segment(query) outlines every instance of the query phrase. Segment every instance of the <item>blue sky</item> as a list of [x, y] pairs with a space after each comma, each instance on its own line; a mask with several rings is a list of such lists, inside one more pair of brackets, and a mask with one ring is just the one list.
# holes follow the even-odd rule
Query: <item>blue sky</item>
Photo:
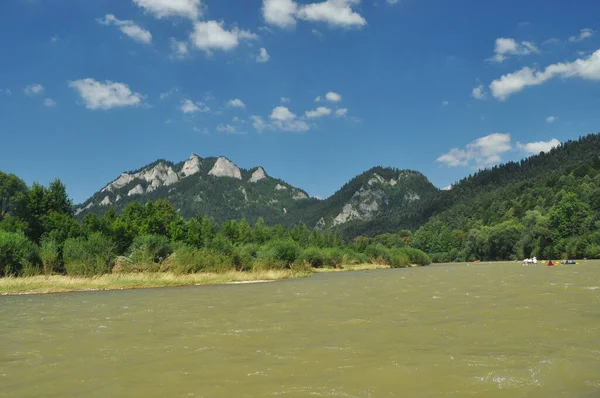
[[62, 178], [76, 203], [84, 200], [120, 174], [162, 158], [176, 162], [187, 158], [193, 152], [203, 157], [225, 155], [242, 168], [263, 165], [268, 173], [306, 190], [313, 196], [327, 197], [354, 176], [375, 165], [420, 170], [440, 189], [485, 166], [524, 157], [549, 148], [561, 141], [598, 131], [600, 116], [600, 37], [597, 24], [600, 7], [598, 1], [354, 0], [52, 0], [3, 0], [0, 8], [0, 170], [15, 173], [30, 183]]

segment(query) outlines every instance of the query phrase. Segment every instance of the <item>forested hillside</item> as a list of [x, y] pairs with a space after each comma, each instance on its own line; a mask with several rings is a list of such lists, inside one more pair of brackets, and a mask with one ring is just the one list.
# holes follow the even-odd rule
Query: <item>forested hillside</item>
[[414, 245], [433, 255], [434, 260], [441, 261], [482, 259], [487, 260], [511, 259], [535, 256], [542, 258], [570, 257], [575, 258], [597, 258], [600, 254], [600, 135], [594, 134], [567, 143], [546, 153], [542, 153], [519, 162], [513, 162], [481, 171], [460, 181], [449, 192], [441, 192], [436, 200], [432, 202], [429, 212], [434, 215], [414, 234]]

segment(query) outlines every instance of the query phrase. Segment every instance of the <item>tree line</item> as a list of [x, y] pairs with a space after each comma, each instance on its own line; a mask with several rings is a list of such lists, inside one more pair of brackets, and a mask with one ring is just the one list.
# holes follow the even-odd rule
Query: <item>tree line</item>
[[142, 205], [136, 202], [129, 203], [119, 214], [110, 208], [102, 215], [88, 214], [79, 222], [74, 216], [72, 203], [61, 180], [55, 180], [46, 187], [36, 183], [29, 187], [15, 175], [0, 172], [0, 276], [15, 276], [43, 274], [98, 275], [113, 272], [174, 272], [179, 273], [239, 271], [291, 268], [306, 269], [310, 267], [340, 267], [344, 264], [363, 263], [379, 263], [402, 268], [411, 264], [425, 265], [431, 262], [427, 255], [421, 251], [410, 247], [412, 235], [409, 231], [372, 238], [362, 238], [347, 244], [337, 233], [308, 228], [303, 222], [289, 228], [279, 225], [269, 226], [260, 218], [251, 225], [245, 220], [231, 220], [218, 224], [210, 218], [199, 215], [185, 221], [168, 200], [155, 200]]

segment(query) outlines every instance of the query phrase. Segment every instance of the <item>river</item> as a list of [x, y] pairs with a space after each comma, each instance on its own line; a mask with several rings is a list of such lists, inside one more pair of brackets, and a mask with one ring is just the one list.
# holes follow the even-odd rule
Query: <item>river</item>
[[525, 267], [514, 263], [437, 265], [423, 268], [319, 274], [309, 278], [258, 284], [0, 297], [0, 397], [8, 397], [322, 397], [600, 397], [600, 262], [588, 261], [577, 265]]

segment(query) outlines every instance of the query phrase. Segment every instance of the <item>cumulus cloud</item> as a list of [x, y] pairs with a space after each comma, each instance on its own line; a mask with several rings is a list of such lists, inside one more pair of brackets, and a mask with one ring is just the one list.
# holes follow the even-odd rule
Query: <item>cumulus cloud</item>
[[238, 46], [241, 40], [249, 40], [256, 39], [257, 35], [248, 31], [242, 30], [235, 28], [231, 30], [227, 30], [223, 27], [224, 23], [217, 21], [204, 21], [202, 22], [196, 22], [194, 26], [194, 30], [190, 36], [191, 42], [196, 48], [209, 53], [213, 50], [219, 50], [228, 51], [233, 49]]
[[481, 100], [485, 98], [487, 96], [486, 95], [483, 83], [472, 89], [472, 97], [476, 99]]
[[114, 108], [133, 106], [138, 106], [142, 104], [144, 98], [141, 94], [131, 91], [129, 87], [125, 84], [116, 82], [108, 81], [100, 82], [90, 78], [78, 80], [69, 82], [69, 86], [77, 91], [88, 109], [93, 110], [106, 110]]
[[202, 102], [198, 102], [194, 103], [194, 102], [188, 99], [184, 99], [181, 104], [180, 109], [184, 114], [191, 114], [199, 112], [206, 112], [210, 111], [210, 108], [203, 103]]
[[333, 102], [339, 102], [342, 100], [342, 96], [340, 94], [333, 92], [328, 92], [325, 97], [328, 101]]
[[256, 58], [256, 61], [259, 63], [265, 63], [269, 61], [270, 57], [270, 56], [265, 48], [260, 48], [259, 53]]
[[134, 4], [144, 9], [146, 12], [151, 14], [158, 18], [175, 17], [182, 17], [197, 20], [202, 14], [202, 5], [201, 0], [133, 0]]
[[189, 48], [187, 43], [182, 41], [179, 41], [172, 37], [171, 39], [170, 37], [171, 58], [175, 58], [180, 59], [185, 58], [189, 53]]
[[449, 105], [449, 101], [446, 100], [442, 102], [442, 106], [446, 106]]
[[465, 148], [461, 149], [455, 148], [437, 158], [437, 162], [444, 163], [449, 167], [466, 166], [473, 166], [481, 168], [500, 163], [502, 154], [512, 149], [510, 134], [502, 133], [495, 133], [477, 139], [468, 144]]
[[262, 12], [264, 20], [268, 24], [277, 26], [281, 28], [290, 28], [296, 26], [296, 21], [295, 17], [298, 6], [293, 0], [263, 0]]
[[552, 139], [548, 141], [541, 141], [523, 144], [517, 141], [517, 147], [530, 154], [537, 154], [541, 152], [549, 152], [553, 148], [560, 146], [561, 142], [556, 139]]
[[120, 31], [129, 37], [136, 41], [146, 44], [151, 44], [152, 40], [152, 36], [150, 32], [142, 28], [130, 20], [118, 20], [115, 16], [111, 14], [107, 14], [103, 19], [97, 19], [98, 23], [108, 26], [114, 26], [118, 27]]
[[219, 132], [231, 134], [233, 134], [237, 132], [236, 128], [234, 126], [227, 124], [221, 124], [215, 129]]
[[507, 59], [511, 55], [525, 55], [533, 53], [540, 53], [539, 49], [532, 43], [527, 41], [524, 41], [520, 43], [511, 38], [497, 38], [495, 44], [495, 55], [488, 61], [500, 63]]
[[277, 26], [283, 28], [290, 28], [296, 26], [296, 18], [312, 22], [319, 22], [328, 24], [331, 27], [340, 27], [347, 28], [364, 26], [367, 22], [361, 15], [352, 9], [352, 6], [360, 4], [360, 0], [327, 0], [320, 2], [298, 5], [294, 0], [263, 0], [263, 4], [262, 11], [264, 20], [268, 24]]
[[340, 108], [342, 109], [337, 109], [335, 113], [338, 117], [346, 116], [348, 112], [348, 109], [346, 108]]
[[236, 98], [236, 99], [229, 100], [227, 103], [227, 106], [234, 108], [245, 108], [246, 106], [242, 100]]
[[316, 118], [329, 115], [332, 113], [332, 109], [325, 107], [319, 107], [314, 110], [308, 111], [305, 112], [306, 117], [309, 118]]
[[24, 90], [24, 93], [29, 96], [33, 96], [40, 95], [45, 91], [45, 88], [40, 84], [31, 84], [27, 86], [26, 86]]
[[323, 2], [308, 4], [300, 7], [297, 14], [298, 18], [309, 21], [326, 23], [332, 27], [342, 27], [346, 28], [355, 27], [362, 27], [368, 22], [358, 13], [353, 10], [352, 6], [360, 3], [360, 0], [327, 0]]
[[56, 101], [50, 98], [46, 98], [45, 100], [44, 98], [43, 104], [45, 107], [52, 108], [56, 107], [57, 105]]
[[556, 121], [559, 118], [555, 116], [550, 116], [546, 118], [546, 122], [548, 123], [552, 123]]
[[280, 100], [282, 103], [288, 103], [290, 102], [290, 98], [286, 97], [281, 97]]
[[581, 30], [579, 35], [577, 36], [573, 36], [569, 37], [569, 42], [576, 43], [576, 42], [580, 42], [591, 37], [592, 37], [595, 32], [591, 29], [587, 28]]
[[161, 100], [164, 100], [168, 98], [179, 91], [179, 89], [175, 87], [167, 91], [160, 94], [160, 96], [159, 96]]
[[308, 124], [302, 120], [299, 120], [296, 115], [292, 112], [286, 107], [282, 106], [278, 106], [273, 109], [271, 113], [270, 118], [272, 120], [271, 127], [276, 130], [295, 132], [301, 132], [308, 131], [310, 128]]
[[296, 115], [290, 111], [287, 107], [283, 106], [278, 106], [273, 109], [271, 114], [270, 117], [272, 120], [281, 121], [287, 121], [292, 120], [296, 118]]
[[256, 115], [252, 115], [251, 118], [253, 127], [260, 133], [261, 132], [267, 128], [267, 124], [262, 118], [262, 117]]
[[9, 89], [0, 89], [0, 94], [11, 95], [12, 95], [12, 91]]
[[567, 78], [574, 78], [576, 77], [588, 80], [600, 80], [600, 50], [598, 50], [586, 58], [581, 58], [569, 63], [558, 63], [547, 66], [543, 71], [525, 67], [515, 72], [504, 75], [490, 84], [490, 88], [494, 97], [501, 100], [505, 100], [510, 96], [523, 90], [528, 87], [540, 85], [556, 77]]

